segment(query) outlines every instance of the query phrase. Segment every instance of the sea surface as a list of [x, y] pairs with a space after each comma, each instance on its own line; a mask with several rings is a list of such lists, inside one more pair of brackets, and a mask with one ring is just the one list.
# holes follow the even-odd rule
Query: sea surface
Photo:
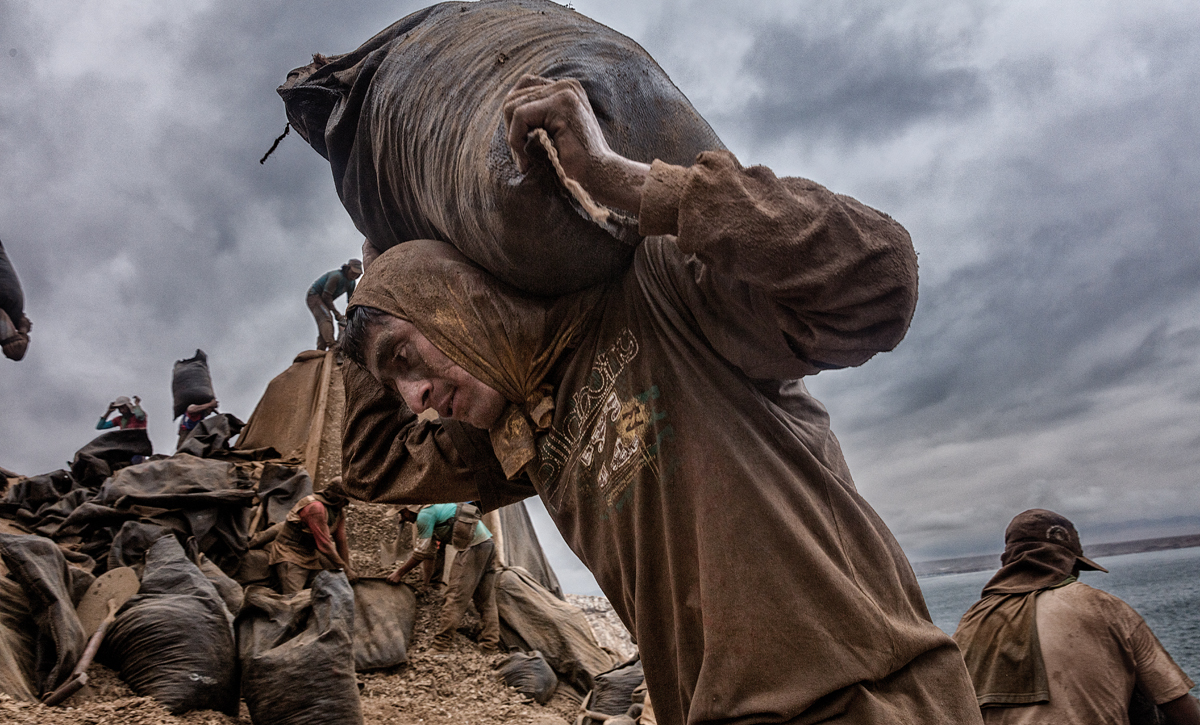
[[[1121, 598], [1142, 616], [1174, 659], [1193, 681], [1200, 681], [1200, 547], [1099, 558], [1095, 561], [1110, 570], [1108, 574], [1091, 571], [1081, 572], [1080, 580], [1092, 587], [1104, 590]], [[991, 571], [923, 577], [919, 581], [935, 624], [948, 633], [953, 633], [961, 616], [977, 600], [984, 585], [995, 572]], [[1191, 691], [1200, 695], [1200, 686]]]

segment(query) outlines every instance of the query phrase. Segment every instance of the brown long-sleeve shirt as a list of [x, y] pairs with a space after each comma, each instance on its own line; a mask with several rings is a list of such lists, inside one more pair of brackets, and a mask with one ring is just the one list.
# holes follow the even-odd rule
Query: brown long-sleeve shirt
[[[534, 485], [568, 544], [587, 566], [637, 640], [660, 723], [745, 722], [978, 723], [980, 717], [965, 669], [955, 644], [930, 622], [915, 576], [891, 533], [855, 489], [823, 406], [809, 395], [799, 378], [826, 369], [860, 364], [902, 339], [916, 304], [916, 259], [906, 232], [888, 217], [805, 179], [777, 179], [767, 168], [742, 169], [730, 154], [712, 151], [688, 169], [655, 163], [641, 203], [641, 230], [652, 235], [639, 247], [632, 267], [606, 294], [591, 323], [553, 371], [555, 409], [551, 428], [539, 436]], [[361, 397], [349, 393], [345, 477], [381, 501], [450, 501], [519, 493], [519, 485], [479, 475], [467, 465], [444, 426], [406, 421], [382, 392]]]

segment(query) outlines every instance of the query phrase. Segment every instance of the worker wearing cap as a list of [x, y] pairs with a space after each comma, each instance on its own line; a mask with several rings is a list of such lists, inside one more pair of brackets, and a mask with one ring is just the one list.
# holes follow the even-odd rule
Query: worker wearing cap
[[[140, 405], [140, 399], [137, 395], [131, 399], [125, 396], [120, 396], [109, 404], [108, 408], [97, 424], [95, 429], [102, 430], [116, 427], [122, 430], [129, 429], [147, 429], [147, 417]], [[108, 419], [113, 412], [120, 412], [119, 418]]]
[[317, 350], [326, 350], [337, 344], [333, 324], [333, 318], [344, 326], [346, 317], [334, 307], [334, 300], [345, 294], [348, 301], [355, 288], [355, 282], [363, 273], [363, 263], [357, 259], [351, 259], [339, 269], [330, 271], [320, 276], [310, 287], [307, 294], [306, 302], [318, 326]]
[[[456, 631], [469, 602], [473, 600], [479, 612], [483, 630], [478, 640], [482, 650], [492, 652], [499, 650], [499, 619], [495, 596], [495, 545], [491, 533], [481, 521], [477, 521], [468, 545], [456, 553], [433, 647], [443, 651], [450, 648]], [[423, 562], [434, 559], [439, 549], [450, 544], [456, 519], [460, 510], [458, 504], [435, 504], [425, 506], [413, 505], [405, 506], [400, 513], [401, 520], [416, 523], [416, 540], [413, 553], [407, 561], [397, 567], [387, 578], [390, 583], [400, 583], [407, 573]]]
[[320, 570], [343, 570], [352, 583], [358, 578], [351, 567], [345, 529], [344, 509], [348, 501], [339, 490], [331, 486], [322, 491], [303, 497], [293, 506], [274, 540], [268, 548], [269, 560], [279, 581], [281, 592], [286, 595], [295, 593], [309, 587], [313, 579]]
[[1194, 684], [1172, 659], [1138, 613], [1119, 598], [1077, 581], [1080, 570], [1108, 571], [1084, 555], [1077, 532], [1070, 520], [1049, 510], [1032, 509], [1015, 516], [1006, 531], [1002, 566], [983, 589], [982, 598], [965, 613], [954, 636], [962, 651], [986, 722], [1007, 725], [1082, 725], [1129, 723], [1129, 707], [1135, 688], [1161, 708], [1169, 725], [1200, 724], [1200, 705], [1188, 693]]

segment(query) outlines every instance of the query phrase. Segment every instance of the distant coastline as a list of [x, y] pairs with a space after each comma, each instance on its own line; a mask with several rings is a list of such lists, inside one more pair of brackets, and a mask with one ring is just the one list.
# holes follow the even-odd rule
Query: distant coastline
[[[1144, 539], [1091, 545], [1085, 547], [1085, 553], [1092, 558], [1194, 547], [1200, 547], [1200, 534]], [[964, 573], [997, 569], [1000, 565], [1000, 553], [993, 554], [941, 559], [913, 563], [914, 572], [920, 577]]]

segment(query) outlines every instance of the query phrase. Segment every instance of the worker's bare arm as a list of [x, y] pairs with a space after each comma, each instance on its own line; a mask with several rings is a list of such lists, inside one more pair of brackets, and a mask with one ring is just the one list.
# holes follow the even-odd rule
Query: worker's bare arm
[[318, 502], [314, 502], [305, 507], [299, 512], [299, 516], [304, 522], [313, 536], [316, 547], [323, 554], [338, 568], [346, 569], [346, 563], [334, 544], [326, 519], [326, 511], [324, 505]]
[[1189, 693], [1181, 697], [1159, 706], [1167, 717], [1167, 725], [1200, 725], [1200, 702]]
[[387, 581], [394, 584], [400, 583], [407, 574], [425, 559], [414, 553], [404, 563], [399, 566], [387, 577]]
[[579, 182], [598, 202], [636, 214], [641, 203], [641, 191], [650, 169], [650, 165], [622, 157], [609, 147], [586, 93], [578, 81], [571, 79], [553, 81], [535, 76], [525, 76], [509, 94], [503, 107], [508, 130], [508, 141], [519, 169], [526, 172], [531, 162], [526, 147], [529, 133], [538, 128], [545, 129], [553, 142], [560, 162], [567, 176]]
[[346, 535], [345, 520], [343, 516], [338, 522], [336, 529], [334, 532], [334, 538], [338, 554], [343, 563], [343, 568], [347, 577], [352, 584], [359, 578], [356, 573], [350, 565], [350, 557]]

